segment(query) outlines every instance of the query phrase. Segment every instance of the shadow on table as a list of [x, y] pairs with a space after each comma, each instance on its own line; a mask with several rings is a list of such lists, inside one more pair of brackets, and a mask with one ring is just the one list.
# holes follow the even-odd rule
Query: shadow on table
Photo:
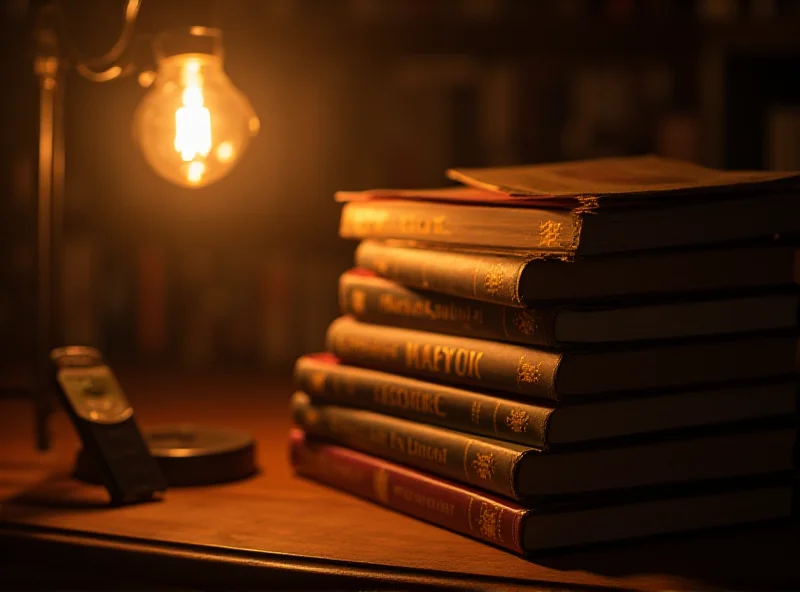
[[530, 557], [529, 561], [543, 567], [565, 571], [583, 571], [609, 577], [619, 577], [652, 574], [667, 574], [707, 583], [709, 587], [771, 589], [797, 589], [800, 578], [800, 521], [797, 517], [754, 524], [723, 527], [691, 533], [670, 534], [608, 544], [587, 546], [567, 552], [551, 552]]

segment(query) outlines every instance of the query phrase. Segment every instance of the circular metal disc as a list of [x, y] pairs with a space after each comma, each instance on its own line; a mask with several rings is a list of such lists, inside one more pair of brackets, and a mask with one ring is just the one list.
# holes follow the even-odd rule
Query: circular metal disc
[[[144, 431], [143, 435], [153, 456], [157, 461], [170, 487], [205, 485], [226, 482], [244, 478], [256, 473], [254, 439], [247, 433], [235, 430], [187, 425], [161, 426]], [[77, 456], [74, 477], [84, 481], [97, 484], [102, 482], [89, 457], [82, 449]]]

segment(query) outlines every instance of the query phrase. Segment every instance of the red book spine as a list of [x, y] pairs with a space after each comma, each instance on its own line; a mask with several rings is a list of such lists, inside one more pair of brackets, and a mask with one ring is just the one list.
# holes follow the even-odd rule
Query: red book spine
[[307, 440], [303, 431], [295, 428], [290, 432], [290, 454], [292, 465], [298, 474], [370, 500], [408, 515], [490, 543], [518, 553], [523, 554], [522, 531], [526, 509], [517, 505], [377, 458], [335, 445]]

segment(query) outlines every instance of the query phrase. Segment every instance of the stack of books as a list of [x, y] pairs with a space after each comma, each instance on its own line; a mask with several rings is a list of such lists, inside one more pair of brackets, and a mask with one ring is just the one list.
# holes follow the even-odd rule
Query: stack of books
[[341, 237], [360, 240], [354, 268], [340, 277], [341, 316], [327, 330], [327, 352], [302, 357], [296, 362], [290, 454], [296, 472], [422, 519], [520, 553], [664, 533], [783, 518], [791, 514], [796, 432], [798, 255], [791, 238], [800, 231], [800, 194], [797, 174], [757, 172], [723, 172], [652, 156], [531, 166], [447, 171], [464, 186], [426, 190], [381, 190], [342, 193]]

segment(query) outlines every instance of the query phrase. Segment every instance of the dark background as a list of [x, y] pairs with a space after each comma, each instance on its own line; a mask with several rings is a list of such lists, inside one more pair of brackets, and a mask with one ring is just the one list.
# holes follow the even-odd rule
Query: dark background
[[[149, 170], [131, 136], [132, 115], [144, 91], [133, 76], [105, 84], [89, 83], [71, 72], [66, 79], [66, 222], [61, 285], [64, 342], [98, 345], [112, 362], [171, 367], [243, 367], [285, 371], [300, 353], [322, 349], [325, 327], [336, 314], [336, 277], [352, 263], [353, 244], [337, 239], [338, 207], [332, 200], [336, 189], [445, 186], [444, 170], [451, 166], [512, 164], [652, 152], [725, 168], [800, 168], [800, 2], [776, 0], [641, 1], [386, 0], [144, 0], [135, 55], [149, 67], [147, 36], [166, 27], [197, 24], [220, 26], [226, 35], [226, 72], [250, 99], [261, 121], [261, 131], [229, 178], [200, 191], [173, 187]], [[27, 360], [33, 347], [37, 122], [37, 89], [33, 69], [32, 23], [37, 1], [2, 1], [3, 77], [0, 170], [0, 333], [4, 360]], [[62, 3], [75, 44], [88, 55], [105, 52], [118, 35], [124, 0], [66, 0]]]

